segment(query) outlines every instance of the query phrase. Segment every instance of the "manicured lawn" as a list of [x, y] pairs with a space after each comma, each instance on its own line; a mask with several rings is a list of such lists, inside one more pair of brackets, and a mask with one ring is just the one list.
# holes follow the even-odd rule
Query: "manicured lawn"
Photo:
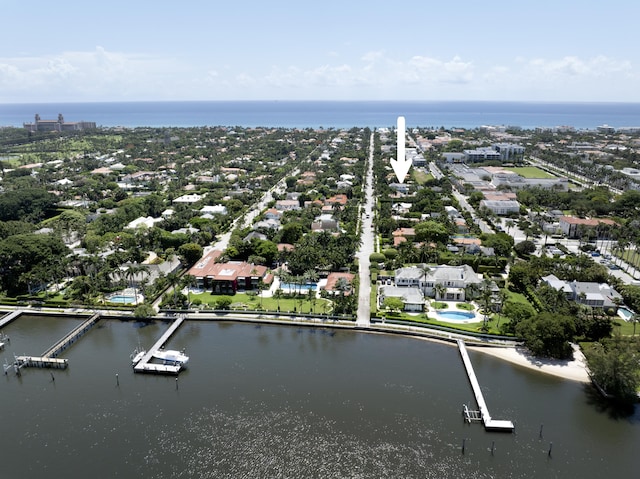
[[[625, 321], [618, 317], [613, 319], [614, 325], [613, 330], [613, 334], [619, 333], [623, 336], [632, 336], [634, 332], [634, 328], [632, 322]], [[636, 326], [636, 335], [640, 334], [640, 322]]]
[[472, 304], [468, 303], [456, 303], [456, 308], [462, 310], [470, 311], [474, 310], [475, 307]]
[[519, 167], [503, 168], [506, 170], [511, 171], [525, 178], [537, 178], [542, 179], [551, 178], [555, 178], [555, 176], [546, 172], [539, 168], [531, 166], [525, 167]]
[[533, 307], [526, 297], [523, 294], [510, 291], [507, 289], [504, 290], [508, 293], [507, 300], [509, 302], [510, 302], [529, 305], [529, 306]]
[[414, 181], [420, 185], [421, 185], [429, 181], [434, 179], [433, 175], [431, 173], [427, 173], [421, 170], [419, 170], [415, 168], [412, 168], [412, 173]]
[[370, 298], [370, 307], [371, 315], [375, 315], [377, 312], [377, 284], [373, 285], [372, 285], [371, 289]]
[[[272, 297], [262, 298], [244, 293], [238, 293], [230, 297], [232, 302], [230, 308], [239, 310], [241, 309], [254, 310], [277, 311], [279, 304], [281, 312], [291, 312], [295, 311], [299, 312], [308, 313], [312, 312], [319, 313], [323, 313], [330, 312], [330, 301], [320, 298], [316, 299], [315, 306], [305, 297], [302, 300], [290, 298], [282, 298], [278, 300]], [[197, 298], [204, 304], [214, 307], [221, 295], [214, 295], [209, 292], [198, 294], [190, 294], [191, 301]]]

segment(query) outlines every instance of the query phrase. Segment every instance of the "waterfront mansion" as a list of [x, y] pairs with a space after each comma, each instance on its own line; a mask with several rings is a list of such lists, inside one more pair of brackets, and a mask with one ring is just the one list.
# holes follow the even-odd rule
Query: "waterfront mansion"
[[468, 265], [451, 266], [447, 265], [439, 265], [435, 266], [413, 266], [400, 268], [396, 270], [394, 279], [396, 287], [405, 288], [417, 288], [423, 293], [425, 297], [431, 297], [437, 300], [456, 301], [466, 301], [465, 290], [472, 283], [480, 286], [482, 280], [480, 276]]

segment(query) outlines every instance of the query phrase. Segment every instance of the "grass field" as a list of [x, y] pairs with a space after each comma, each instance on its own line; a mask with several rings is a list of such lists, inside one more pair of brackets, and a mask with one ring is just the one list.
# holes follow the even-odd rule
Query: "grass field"
[[537, 167], [531, 166], [525, 167], [517, 167], [503, 168], [506, 170], [511, 171], [525, 178], [545, 179], [550, 178], [555, 178], [555, 176], [546, 172], [541, 169]]
[[424, 184], [425, 183], [430, 180], [434, 180], [433, 174], [424, 172], [424, 171], [414, 168], [411, 170], [414, 181], [420, 185]]
[[[254, 310], [261, 309], [265, 311], [277, 311], [279, 304], [281, 312], [291, 312], [296, 311], [306, 313], [314, 312], [317, 313], [324, 313], [332, 311], [330, 301], [320, 298], [316, 300], [314, 306], [306, 297], [301, 300], [290, 298], [282, 298], [278, 300], [272, 297], [262, 298], [244, 293], [238, 293], [229, 296], [232, 301], [231, 308], [238, 310]], [[190, 296], [191, 301], [197, 298], [201, 300], [202, 304], [206, 304], [213, 307], [220, 296], [207, 293], [195, 294], [191, 293]]]

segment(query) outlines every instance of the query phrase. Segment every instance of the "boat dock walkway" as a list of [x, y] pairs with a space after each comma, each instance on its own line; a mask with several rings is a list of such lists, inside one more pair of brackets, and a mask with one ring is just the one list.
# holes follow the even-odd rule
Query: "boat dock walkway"
[[46, 357], [24, 356], [16, 356], [16, 364], [20, 367], [30, 367], [49, 368], [66, 369], [68, 365], [68, 360], [66, 359]]
[[134, 372], [141, 373], [172, 374], [178, 375], [182, 367], [181, 365], [177, 365], [155, 364], [150, 362], [156, 352], [164, 346], [164, 345], [173, 334], [182, 324], [187, 317], [183, 315], [177, 318], [169, 327], [156, 343], [149, 349], [138, 363], [134, 367]]
[[466, 349], [464, 341], [459, 339], [457, 343], [469, 380], [472, 387], [479, 411], [470, 411], [466, 405], [463, 406], [463, 413], [468, 422], [481, 420], [484, 423], [485, 429], [489, 430], [511, 432], [515, 429], [512, 422], [507, 420], [496, 420], [492, 418], [487, 407], [472, 365]]
[[14, 320], [24, 311], [18, 309], [10, 313], [9, 313], [0, 320], [0, 329], [1, 329]]
[[52, 346], [41, 355], [42, 358], [55, 358], [64, 350], [72, 344], [79, 338], [82, 336], [98, 322], [100, 318], [100, 313], [95, 313], [89, 318]]

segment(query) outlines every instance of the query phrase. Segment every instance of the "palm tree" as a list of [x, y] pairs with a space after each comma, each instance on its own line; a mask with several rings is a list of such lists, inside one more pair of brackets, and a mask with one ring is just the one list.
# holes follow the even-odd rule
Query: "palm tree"
[[483, 328], [486, 328], [487, 324], [489, 309], [491, 305], [492, 296], [493, 296], [492, 286], [492, 282], [490, 280], [484, 279], [480, 288], [484, 312]]
[[257, 285], [258, 289], [258, 293], [260, 298], [260, 307], [262, 310], [263, 300], [263, 292], [266, 288], [266, 285], [263, 279], [264, 278], [260, 278]]
[[137, 277], [139, 273], [144, 273], [148, 272], [148, 267], [144, 265], [133, 264], [129, 266], [125, 273], [126, 277], [128, 277], [130, 283], [134, 290], [134, 305], [137, 305], [138, 286], [141, 281], [142, 280], [138, 281]]
[[188, 304], [189, 308], [191, 305], [190, 295], [191, 293], [191, 288], [196, 285], [197, 285], [197, 279], [194, 275], [187, 274], [183, 276], [181, 281], [184, 286], [187, 290], [187, 294]]
[[283, 296], [283, 292], [281, 288], [277, 288], [274, 292], [273, 297], [276, 299], [277, 303], [277, 311], [280, 312], [280, 300]]
[[499, 291], [498, 295], [499, 309], [498, 320], [496, 326], [497, 327], [499, 327], [500, 321], [500, 315], [509, 296], [506, 290], [503, 289]]
[[470, 301], [476, 298], [480, 290], [478, 284], [476, 283], [470, 283], [465, 286], [465, 299]]
[[175, 272], [169, 272], [166, 277], [168, 284], [169, 285], [167, 289], [172, 291], [173, 295], [173, 304], [174, 308], [176, 307], [177, 295], [177, 288], [180, 281], [180, 277], [179, 273]]
[[447, 288], [441, 283], [436, 283], [434, 288], [436, 292], [436, 299], [438, 300], [442, 300], [444, 295], [446, 292]]
[[631, 321], [633, 325], [633, 336], [637, 335], [636, 334], [636, 325], [639, 321], [640, 323], [640, 315], [639, 315], [635, 313], [629, 318], [630, 323]]
[[431, 268], [425, 263], [422, 264], [418, 266], [418, 267], [422, 274], [421, 280], [422, 279], [424, 279], [424, 282], [425, 284], [429, 273], [431, 270]]

